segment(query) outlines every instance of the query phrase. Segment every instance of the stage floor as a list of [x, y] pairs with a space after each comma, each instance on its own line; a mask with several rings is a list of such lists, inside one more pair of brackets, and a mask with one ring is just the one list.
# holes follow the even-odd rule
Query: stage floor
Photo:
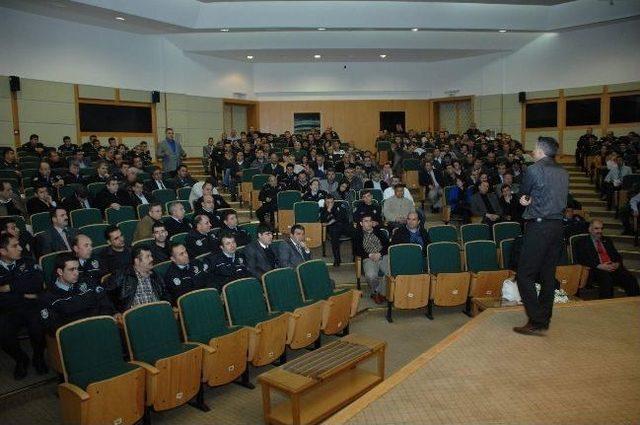
[[640, 424], [640, 297], [578, 303], [556, 307], [550, 330], [543, 337], [518, 335], [511, 328], [523, 324], [525, 317], [521, 308], [487, 310], [443, 341], [408, 364], [371, 391], [327, 421], [332, 424], [506, 424]]

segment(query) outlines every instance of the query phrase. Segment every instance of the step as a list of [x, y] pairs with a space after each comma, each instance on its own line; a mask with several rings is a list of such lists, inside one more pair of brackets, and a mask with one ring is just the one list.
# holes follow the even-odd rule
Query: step
[[585, 207], [598, 206], [607, 208], [606, 207], [606, 202], [601, 200], [597, 197], [593, 198], [590, 198], [574, 196], [575, 199], [582, 204], [583, 208]]
[[624, 249], [622, 250], [618, 249], [618, 252], [622, 255], [625, 262], [629, 261], [627, 260], [640, 262], [640, 250], [632, 250]]
[[591, 218], [600, 218], [602, 219], [607, 218], [611, 218], [611, 219], [615, 218], [615, 211], [610, 211], [606, 210], [606, 208], [602, 210], [595, 210], [591, 208], [588, 208], [588, 211]]
[[593, 190], [571, 190], [571, 194], [575, 197], [573, 198], [593, 199], [600, 200], [600, 194], [597, 192]]
[[620, 235], [621, 232], [616, 230], [611, 231], [605, 227], [604, 234], [611, 239], [614, 243], [616, 249], [621, 250], [619, 249], [628, 250], [635, 250], [639, 248], [634, 246], [634, 237], [627, 235]]
[[590, 177], [582, 176], [570, 176], [569, 181], [571, 183], [587, 183], [592, 184], [589, 178]]

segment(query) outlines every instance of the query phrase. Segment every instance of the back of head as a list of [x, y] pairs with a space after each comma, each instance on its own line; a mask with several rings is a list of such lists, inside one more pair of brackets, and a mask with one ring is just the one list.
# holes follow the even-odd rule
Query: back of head
[[558, 142], [552, 137], [540, 136], [537, 142], [537, 147], [543, 152], [545, 156], [552, 158], [556, 156], [559, 146]]

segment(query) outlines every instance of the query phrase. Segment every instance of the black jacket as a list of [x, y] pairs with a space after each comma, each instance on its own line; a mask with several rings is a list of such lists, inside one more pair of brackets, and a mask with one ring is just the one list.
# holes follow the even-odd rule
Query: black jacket
[[102, 276], [111, 271], [102, 267], [100, 261], [96, 258], [91, 258], [83, 262], [85, 264], [79, 264], [79, 276], [78, 281], [90, 283], [95, 285], [99, 285], [101, 280]]
[[104, 288], [100, 285], [93, 283], [80, 281], [68, 290], [61, 289], [53, 283], [41, 297], [41, 315], [45, 328], [49, 333], [54, 334], [57, 329], [62, 326], [73, 321], [88, 317], [100, 315], [114, 315], [116, 311]]
[[[410, 233], [406, 226], [402, 226], [397, 228], [393, 234], [391, 244], [392, 245], [407, 243], [412, 243], [410, 237]], [[431, 242], [427, 232], [423, 227], [420, 227], [419, 230], [423, 242], [422, 247], [423, 256], [427, 254], [427, 245]]]
[[155, 242], [149, 244], [149, 249], [152, 255], [153, 263], [156, 264], [166, 261], [170, 259], [170, 245], [168, 241], [165, 243], [165, 247], [158, 246]]
[[187, 233], [191, 231], [192, 227], [190, 222], [186, 218], [179, 222], [175, 219], [170, 216], [163, 220], [169, 238], [174, 235], [181, 233]]
[[198, 289], [206, 288], [209, 279], [208, 272], [209, 266], [207, 263], [192, 259], [191, 262], [182, 269], [174, 263], [170, 265], [164, 277], [165, 290], [173, 305], [176, 305], [178, 297]]
[[217, 236], [219, 240], [222, 234], [231, 234], [234, 236], [237, 246], [243, 246], [247, 245], [250, 241], [250, 236], [243, 230], [238, 227], [232, 229], [227, 226], [223, 224], [220, 229]]
[[195, 229], [192, 229], [188, 234], [185, 241], [185, 247], [191, 260], [193, 260], [198, 256], [205, 253], [216, 253], [220, 251], [219, 241], [218, 240], [213, 232], [203, 235]]
[[[246, 265], [249, 272], [259, 280], [263, 274], [269, 271], [279, 267], [278, 256], [272, 246], [269, 246], [265, 251], [257, 240], [251, 242], [244, 247], [243, 252], [246, 259]], [[267, 250], [271, 252], [270, 256]]]
[[96, 197], [96, 202], [97, 206], [103, 213], [111, 204], [116, 203], [122, 206], [127, 206], [131, 205], [131, 200], [129, 196], [126, 191], [119, 189], [115, 194], [110, 192], [106, 188], [100, 191]]
[[[134, 298], [138, 285], [138, 278], [132, 265], [119, 269], [109, 278], [107, 289], [112, 295], [115, 307], [119, 312], [123, 312], [130, 308]], [[165, 290], [162, 278], [152, 270], [150, 278], [152, 289], [159, 300], [170, 300]]]
[[9, 285], [9, 292], [0, 292], [0, 312], [3, 312], [20, 309], [34, 301], [24, 298], [24, 294], [40, 294], [43, 290], [44, 276], [42, 270], [38, 264], [30, 258], [21, 258], [15, 262], [14, 266], [11, 271], [0, 265], [0, 286]]
[[99, 261], [104, 270], [110, 271], [112, 272], [123, 268], [131, 264], [131, 258], [132, 252], [130, 248], [125, 246], [124, 250], [121, 252], [117, 252], [113, 250], [111, 246], [107, 246], [100, 254]]
[[[574, 263], [580, 264], [588, 267], [595, 268], [601, 263], [599, 256], [594, 243], [591, 237], [586, 237], [582, 238], [578, 238], [574, 247], [575, 256]], [[622, 262], [622, 257], [616, 249], [611, 239], [603, 235], [601, 238], [602, 243], [612, 262]]]
[[246, 265], [246, 260], [243, 254], [236, 252], [235, 257], [233, 261], [222, 252], [215, 254], [211, 254], [203, 259], [209, 265], [210, 283], [209, 285], [219, 290], [221, 290], [224, 285], [234, 280], [243, 278], [252, 277]]

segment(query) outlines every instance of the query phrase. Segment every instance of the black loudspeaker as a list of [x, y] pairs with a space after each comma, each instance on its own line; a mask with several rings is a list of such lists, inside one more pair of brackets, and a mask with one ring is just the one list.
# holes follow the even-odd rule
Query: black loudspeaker
[[151, 96], [152, 102], [155, 103], [159, 103], [160, 101], [160, 92], [158, 91], [152, 91]]
[[526, 103], [526, 92], [519, 92], [518, 94], [518, 98], [520, 103]]
[[9, 79], [10, 88], [11, 92], [16, 92], [21, 90], [20, 85], [20, 78], [16, 76], [10, 76]]

